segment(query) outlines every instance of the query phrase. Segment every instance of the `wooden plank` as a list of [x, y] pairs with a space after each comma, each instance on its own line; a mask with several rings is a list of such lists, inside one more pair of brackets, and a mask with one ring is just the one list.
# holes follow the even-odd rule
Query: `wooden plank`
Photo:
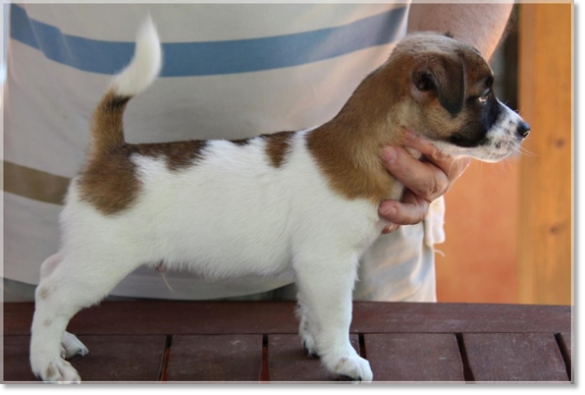
[[[182, 334], [279, 333], [294, 333], [299, 329], [294, 314], [294, 302], [194, 302], [164, 301], [133, 301], [131, 302], [108, 302], [80, 311], [69, 324], [69, 331], [76, 334]], [[34, 310], [34, 303], [7, 303], [4, 310], [4, 333], [14, 335], [29, 334]]]
[[375, 381], [464, 381], [463, 368], [456, 339], [454, 334], [401, 334], [379, 334], [365, 335], [365, 348], [375, 374]]
[[373, 371], [375, 381], [408, 381], [461, 382], [465, 381], [463, 367], [455, 334], [424, 334], [398, 333], [396, 334], [373, 334], [365, 335], [365, 349]]
[[519, 69], [520, 107], [523, 117], [532, 127], [532, 133], [523, 145], [531, 154], [522, 156], [520, 170], [519, 262], [519, 299], [521, 303], [540, 304], [573, 304], [572, 286], [573, 248], [573, 157], [574, 126], [573, 121], [573, 55], [572, 50], [573, 4], [520, 4], [520, 47]]
[[[79, 336], [80, 340], [88, 347], [90, 353], [83, 357], [77, 356], [69, 360], [78, 371], [84, 383], [101, 382], [157, 382], [159, 377], [162, 359], [165, 347], [166, 336], [157, 335], [153, 336]], [[29, 362], [29, 336], [4, 336], [4, 381], [19, 381], [38, 381], [31, 372]]]
[[504, 305], [480, 304], [411, 303], [355, 302], [351, 332], [360, 333], [433, 333], [488, 332], [570, 332], [571, 310], [569, 306]]
[[168, 381], [211, 382], [225, 381], [250, 382], [259, 382], [262, 364], [262, 335], [183, 335], [181, 336], [173, 336], [166, 375]]
[[474, 379], [479, 382], [486, 381], [568, 381], [564, 362], [553, 334], [543, 333], [497, 333], [467, 334], [463, 333], [463, 338], [469, 363]]
[[4, 372], [4, 382], [39, 382], [31, 371], [29, 360], [29, 352], [30, 336], [4, 336], [4, 348], [3, 352]]
[[[294, 302], [195, 302], [143, 301], [139, 302], [104, 302], [99, 306], [84, 310], [73, 319], [69, 327], [71, 333], [80, 334], [244, 334], [298, 333], [298, 323], [294, 316]], [[351, 333], [408, 333], [531, 332], [571, 333], [571, 307], [565, 306], [508, 305], [361, 302], [355, 302], [354, 307], [354, 316], [351, 329]], [[30, 333], [30, 326], [34, 307], [32, 303], [7, 303], [4, 307], [4, 330], [7, 335], [25, 335]]]
[[[285, 382], [304, 382], [327, 381], [337, 381], [339, 378], [325, 370], [318, 357], [309, 357], [301, 344], [300, 336], [296, 335], [269, 335], [268, 348], [268, 368], [270, 381]], [[349, 337], [355, 350], [359, 352], [359, 346], [358, 335], [353, 334]]]

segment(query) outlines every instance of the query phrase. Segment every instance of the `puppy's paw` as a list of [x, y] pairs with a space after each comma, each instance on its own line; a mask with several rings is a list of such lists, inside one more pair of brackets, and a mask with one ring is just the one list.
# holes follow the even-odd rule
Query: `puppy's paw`
[[316, 347], [314, 339], [311, 335], [306, 336], [308, 337], [303, 336], [303, 340], [302, 342], [305, 352], [306, 350], [307, 355], [313, 358], [319, 358], [319, 355], [316, 350]]
[[325, 366], [331, 371], [337, 375], [341, 376], [343, 380], [366, 382], [371, 382], [373, 379], [373, 375], [368, 361], [362, 358], [354, 352], [324, 360]]
[[314, 337], [309, 328], [309, 323], [307, 318], [304, 315], [301, 319], [301, 323], [299, 329], [299, 334], [302, 340], [302, 344], [309, 357], [318, 358], [319, 356], [317, 349], [316, 341]]
[[88, 350], [86, 346], [74, 335], [68, 332], [64, 332], [62, 339], [61, 346], [61, 356], [63, 359], [67, 359], [71, 358], [76, 355], [84, 356], [88, 354]]
[[72, 366], [70, 363], [60, 358], [50, 361], [37, 361], [31, 360], [32, 369], [34, 374], [40, 379], [45, 382], [61, 384], [81, 384], [81, 379], [77, 371]]

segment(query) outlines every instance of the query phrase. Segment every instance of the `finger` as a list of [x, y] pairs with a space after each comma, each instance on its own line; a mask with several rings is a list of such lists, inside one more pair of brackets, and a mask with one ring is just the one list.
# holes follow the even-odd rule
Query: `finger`
[[405, 145], [422, 153], [425, 157], [428, 160], [443, 170], [448, 176], [451, 181], [456, 180], [470, 164], [471, 158], [467, 157], [455, 158], [444, 153], [431, 142], [411, 132], [406, 131], [405, 134], [406, 138]]
[[405, 194], [402, 202], [391, 200], [387, 200], [382, 202], [379, 208], [379, 216], [393, 224], [400, 225], [410, 225], [419, 223], [424, 220], [428, 212], [429, 204], [426, 200], [409, 191], [408, 190]]
[[450, 179], [444, 171], [432, 163], [426, 162], [422, 162], [412, 157], [407, 151], [402, 148], [389, 146], [384, 148], [382, 152], [383, 162], [389, 172], [408, 189], [428, 201], [432, 201], [441, 196], [446, 192], [450, 185]]
[[395, 224], [390, 224], [385, 227], [384, 228], [381, 233], [384, 234], [388, 234], [398, 229], [399, 227], [399, 225]]
[[439, 165], [445, 165], [450, 163], [454, 158], [446, 154], [437, 148], [431, 141], [421, 137], [415, 133], [406, 130], [404, 145], [414, 149], [420, 152], [430, 159], [435, 162]]

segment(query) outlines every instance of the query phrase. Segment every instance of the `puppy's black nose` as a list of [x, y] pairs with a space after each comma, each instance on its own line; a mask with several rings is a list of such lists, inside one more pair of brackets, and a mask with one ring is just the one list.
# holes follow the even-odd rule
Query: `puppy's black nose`
[[525, 138], [527, 137], [530, 131], [530, 125], [523, 121], [521, 121], [518, 126], [517, 129], [517, 133], [520, 137]]

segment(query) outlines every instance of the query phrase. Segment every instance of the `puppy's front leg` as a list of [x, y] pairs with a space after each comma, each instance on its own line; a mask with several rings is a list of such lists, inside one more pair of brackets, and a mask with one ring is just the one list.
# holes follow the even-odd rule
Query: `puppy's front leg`
[[351, 345], [349, 337], [352, 309], [352, 292], [357, 270], [357, 259], [339, 259], [339, 257], [317, 258], [313, 257], [299, 260], [294, 265], [297, 276], [297, 285], [299, 289], [299, 297], [303, 302], [305, 317], [315, 329], [315, 350], [319, 355], [325, 367], [331, 372], [360, 381], [370, 381], [374, 378], [368, 361], [360, 357]]

